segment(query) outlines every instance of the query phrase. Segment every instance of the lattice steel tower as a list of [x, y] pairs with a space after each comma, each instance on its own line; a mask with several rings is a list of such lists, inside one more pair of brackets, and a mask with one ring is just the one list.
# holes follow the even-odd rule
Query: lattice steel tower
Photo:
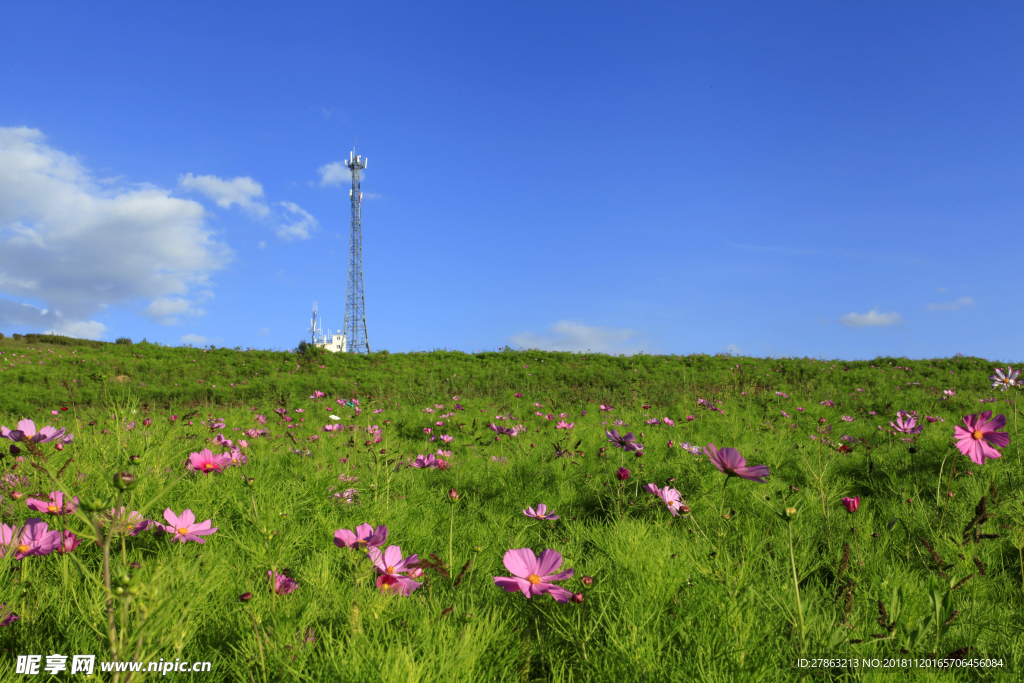
[[361, 207], [362, 194], [360, 190], [360, 180], [361, 170], [366, 168], [368, 159], [356, 155], [354, 150], [344, 163], [352, 173], [352, 187], [350, 191], [351, 205], [351, 234], [349, 271], [345, 317], [343, 332], [347, 337], [347, 352], [370, 352], [366, 327], [362, 264]]

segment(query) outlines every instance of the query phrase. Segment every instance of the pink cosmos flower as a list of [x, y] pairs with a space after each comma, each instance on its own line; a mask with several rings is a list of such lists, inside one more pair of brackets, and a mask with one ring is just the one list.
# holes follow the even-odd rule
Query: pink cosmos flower
[[413, 591], [420, 587], [421, 583], [401, 574], [414, 570], [419, 557], [415, 554], [403, 560], [400, 546], [391, 545], [382, 552], [378, 547], [371, 547], [367, 554], [378, 574], [377, 585], [384, 592], [393, 592], [406, 597], [410, 596]]
[[537, 507], [536, 512], [532, 506], [523, 511], [524, 515], [540, 520], [546, 520], [553, 521], [559, 519], [559, 516], [552, 513], [547, 513], [547, 508], [545, 504], [539, 504]]
[[956, 446], [963, 454], [979, 465], [984, 464], [985, 459], [995, 459], [1002, 456], [993, 446], [1004, 447], [1009, 444], [1010, 438], [1008, 434], [995, 431], [1006, 426], [1006, 419], [1004, 415], [1000, 415], [991, 420], [992, 411], [986, 411], [978, 415], [970, 415], [963, 418], [966, 427], [955, 426], [954, 436], [957, 440]]
[[313, 399], [321, 398], [325, 396], [325, 392], [315, 390], [313, 395], [312, 395], [308, 398]]
[[269, 569], [267, 572], [268, 577], [274, 582], [274, 590], [277, 595], [291, 594], [297, 587], [297, 582], [294, 580], [282, 574], [278, 574]]
[[355, 533], [347, 529], [338, 529], [334, 536], [334, 544], [340, 548], [357, 548], [376, 547], [382, 545], [387, 540], [388, 531], [386, 525], [381, 525], [375, 528], [365, 523], [356, 527]]
[[847, 510], [851, 514], [857, 511], [859, 505], [860, 497], [843, 497], [841, 501], [843, 505]]
[[607, 439], [614, 446], [622, 449], [628, 452], [638, 452], [643, 450], [643, 446], [635, 442], [635, 438], [632, 432], [622, 436], [616, 429], [606, 430]]
[[439, 467], [439, 462], [435, 455], [429, 454], [425, 456], [420, 454], [410, 466], [416, 468], [422, 468]]
[[14, 560], [20, 560], [31, 555], [46, 555], [52, 553], [61, 544], [61, 530], [49, 530], [47, 524], [36, 518], [30, 518], [21, 529], [0, 525], [0, 542], [3, 546], [0, 550], [0, 558], [4, 555], [7, 549], [12, 549], [16, 551]]
[[630, 475], [630, 470], [623, 467], [616, 470], [616, 476], [619, 480], [624, 481], [628, 479]]
[[200, 471], [206, 474], [213, 472], [223, 472], [231, 463], [230, 457], [225, 453], [215, 455], [208, 449], [202, 449], [199, 453], [192, 452], [186, 465], [186, 468], [192, 471]]
[[76, 496], [70, 500], [65, 501], [65, 496], [61, 491], [50, 492], [48, 501], [44, 501], [33, 498], [26, 499], [27, 506], [32, 510], [46, 514], [64, 515], [72, 513], [77, 509], [79, 500]]
[[6, 608], [7, 603], [3, 603], [0, 607], [0, 627], [9, 625], [21, 617], [13, 612], [9, 612]]
[[691, 415], [687, 415], [686, 417], [687, 421], [693, 421], [695, 418], [695, 416]]
[[613, 407], [602, 404], [599, 407], [601, 412], [608, 412], [612, 410], [612, 408]]
[[667, 425], [669, 426], [673, 426], [675, 425], [674, 421], [667, 417], [664, 417], [662, 421]]
[[685, 514], [691, 511], [685, 500], [681, 498], [680, 492], [666, 485], [663, 489], [657, 487], [655, 484], [651, 483], [643, 487], [645, 491], [653, 494], [660, 498], [667, 506], [673, 516], [678, 516], [680, 512]]
[[266, 424], [267, 420], [266, 416], [264, 415], [259, 415], [255, 416], [255, 421], [259, 424]]
[[710, 460], [718, 469], [729, 476], [735, 476], [762, 483], [766, 483], [771, 470], [766, 466], [762, 465], [752, 466], [747, 466], [745, 458], [741, 455], [737, 449], [728, 447], [718, 450], [713, 443], [709, 443], [703, 450]]
[[190, 539], [204, 545], [205, 541], [201, 536], [210, 535], [218, 530], [209, 519], [200, 523], [196, 523], [194, 513], [189, 509], [184, 510], [180, 516], [175, 515], [171, 508], [166, 508], [163, 514], [164, 519], [168, 522], [168, 525], [159, 525], [168, 533], [175, 534], [172, 540], [184, 543]]
[[517, 398], [521, 398], [522, 397], [522, 393], [516, 393], [513, 395]]
[[503, 562], [505, 567], [515, 577], [494, 577], [495, 584], [508, 592], [521, 591], [528, 599], [545, 593], [550, 594], [557, 602], [566, 603], [571, 597], [571, 592], [551, 582], [573, 577], [574, 569], [569, 569], [555, 574], [563, 562], [562, 556], [554, 549], [544, 549], [538, 558], [530, 548], [511, 549], [504, 555]]
[[851, 416], [843, 416], [842, 415], [841, 420], [849, 422], [854, 422], [855, 418]]
[[919, 426], [916, 426], [916, 418], [905, 414], [898, 417], [896, 423], [890, 422], [890, 424], [894, 429], [894, 430], [901, 433], [912, 434], [920, 433], [923, 429], [923, 425]]
[[56, 549], [59, 555], [72, 552], [80, 545], [81, 541], [72, 531], [64, 530], [59, 544]]
[[568, 423], [561, 419], [556, 425], [556, 429], [570, 429], [574, 427], [574, 423]]
[[17, 429], [10, 430], [4, 426], [0, 426], [0, 436], [15, 442], [47, 443], [63, 437], [65, 433], [65, 427], [58, 430], [51, 426], [44, 426], [37, 431], [34, 421], [26, 419], [19, 421]]

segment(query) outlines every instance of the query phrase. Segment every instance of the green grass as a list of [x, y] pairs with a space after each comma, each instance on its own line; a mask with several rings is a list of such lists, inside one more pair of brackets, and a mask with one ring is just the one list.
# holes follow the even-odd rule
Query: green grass
[[[809, 655], [923, 659], [972, 647], [970, 658], [1001, 657], [1003, 669], [960, 669], [955, 680], [1015, 680], [1024, 650], [1024, 513], [1015, 390], [993, 393], [987, 379], [995, 365], [981, 359], [829, 361], [692, 356], [610, 356], [529, 351], [316, 356], [264, 351], [177, 349], [147, 344], [87, 346], [2, 339], [8, 369], [0, 374], [4, 426], [26, 417], [73, 431], [75, 441], [59, 453], [46, 443], [40, 468], [4, 457], [3, 471], [31, 479], [16, 489], [39, 498], [54, 490], [114, 506], [113, 474], [134, 471], [139, 481], [120, 503], [153, 519], [188, 508], [218, 528], [203, 545], [170, 543], [151, 531], [110, 544], [110, 574], [131, 573], [139, 594], [124, 604], [114, 597], [115, 649], [143, 660], [210, 660], [212, 674], [170, 674], [178, 680], [269, 681], [647, 681], [948, 680], [951, 675], [924, 669], [799, 671], [793, 662]], [[111, 649], [102, 550], [93, 539], [89, 515], [46, 518], [52, 529], [64, 523], [84, 540], [72, 554], [0, 560], [0, 599], [22, 618], [0, 629], [8, 672], [17, 654], [93, 654], [108, 660]], [[446, 570], [427, 569], [425, 585], [405, 598], [380, 593], [362, 554], [333, 545], [334, 531], [364, 523], [388, 525], [388, 542], [426, 561], [433, 552]], [[493, 584], [507, 549], [556, 549], [576, 575], [560, 584], [585, 596], [581, 605], [503, 592]], [[1007, 416], [1011, 441], [1002, 458], [975, 466], [951, 446], [953, 427], [965, 415], [990, 409]], [[211, 417], [224, 418], [226, 438], [246, 438], [248, 464], [210, 475], [188, 473], [182, 463], [216, 433], [199, 424]], [[772, 468], [767, 484], [725, 478], [705, 457], [681, 449], [681, 443], [735, 447], [752, 463]], [[401, 468], [395, 462], [437, 450], [422, 430], [455, 436], [449, 470]], [[902, 408], [937, 417], [911, 446], [881, 430]], [[671, 482], [692, 508], [689, 517], [675, 517], [641, 486]], [[604, 435], [617, 419], [646, 446], [642, 458], [612, 448]], [[487, 426], [499, 415], [515, 416], [530, 432], [496, 441]], [[272, 568], [296, 579], [299, 588], [289, 595], [273, 595], [266, 574]], [[35, 514], [13, 499], [3, 510], [5, 524], [20, 524]], [[561, 518], [554, 523], [530, 520], [521, 511], [543, 502]], [[269, 437], [243, 437], [259, 413], [268, 416]], [[332, 412], [356, 430], [323, 432]], [[345, 504], [328, 490], [358, 489], [358, 504]], [[272, 411], [283, 406], [300, 426], [287, 430]], [[861, 496], [860, 510], [851, 515], [839, 503], [842, 496]], [[796, 507], [791, 560], [786, 507]], [[382, 443], [365, 445], [371, 424], [382, 428]], [[361, 415], [334, 400], [360, 398]], [[793, 563], [798, 574], [803, 630], [794, 591]], [[697, 406], [697, 398], [713, 401], [724, 413]], [[625, 483], [613, 474], [623, 465], [632, 471]], [[574, 429], [555, 430], [560, 412]], [[451, 487], [460, 492], [452, 523]], [[673, 418], [675, 426], [645, 420]], [[889, 618], [880, 625], [880, 600]]]

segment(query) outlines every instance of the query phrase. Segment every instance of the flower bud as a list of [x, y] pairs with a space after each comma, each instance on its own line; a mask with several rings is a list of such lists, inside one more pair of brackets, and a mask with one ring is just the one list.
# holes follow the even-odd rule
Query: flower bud
[[250, 592], [245, 592], [239, 596], [239, 600], [243, 602], [248, 602], [253, 596], [254, 595]]
[[254, 485], [254, 478], [252, 477], [244, 477], [243, 475], [243, 482], [245, 486], [249, 487], [253, 487]]
[[584, 597], [582, 593], [576, 593], [571, 596], [571, 601], [578, 604], [584, 602]]
[[459, 500], [460, 496], [457, 491], [453, 488], [451, 488], [448, 494], [449, 499], [453, 502]]
[[790, 507], [786, 507], [784, 513], [784, 517], [788, 520], [792, 520], [797, 514], [796, 508]]
[[588, 575], [583, 575], [580, 580], [582, 584], [586, 587], [591, 587], [593, 584], [593, 578]]
[[630, 471], [624, 467], [620, 468], [616, 471], [616, 476], [619, 480], [624, 481], [628, 479], [630, 475]]
[[129, 459], [132, 463], [136, 463], [140, 460], [140, 456], [136, 454], [134, 454], [129, 457]]
[[64, 447], [63, 443], [59, 442], [54, 445], [55, 450], [60, 451], [62, 451]]
[[17, 491], [11, 491], [9, 495], [11, 499], [16, 501], [21, 500], [24, 496], [23, 492]]
[[122, 472], [114, 475], [114, 486], [121, 491], [127, 491], [134, 487], [136, 480], [136, 475], [126, 472]]
[[[107, 507], [107, 502], [99, 498], [93, 498], [85, 501], [80, 501], [80, 507], [87, 512], [97, 513], [103, 510]], [[163, 527], [159, 525], [158, 529], [162, 529]]]
[[483, 552], [484, 548], [480, 546], [473, 546], [472, 550], [473, 550], [474, 553], [478, 553]]

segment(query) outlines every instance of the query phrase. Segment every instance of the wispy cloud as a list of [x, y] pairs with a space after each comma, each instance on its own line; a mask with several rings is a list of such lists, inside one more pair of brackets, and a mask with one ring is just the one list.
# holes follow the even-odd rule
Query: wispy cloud
[[839, 318], [839, 322], [845, 326], [854, 328], [869, 327], [881, 327], [894, 325], [900, 323], [903, 319], [897, 312], [885, 313], [879, 313], [877, 307], [869, 312], [864, 314], [852, 313], [847, 314]]
[[[153, 303], [169, 297], [187, 302], [192, 290], [204, 288], [212, 272], [230, 263], [233, 253], [225, 244], [216, 242], [204, 225], [205, 209], [199, 203], [170, 196], [170, 191], [140, 182], [131, 189], [116, 185], [117, 178], [103, 186], [76, 158], [50, 146], [41, 130], [24, 127], [0, 127], [0, 292], [39, 303], [34, 305], [8, 299], [0, 307], [0, 326], [24, 326], [94, 337], [104, 334], [104, 324], [88, 318], [109, 307], [143, 301]], [[159, 318], [160, 303], [144, 314]]]
[[548, 335], [540, 335], [530, 332], [524, 332], [514, 335], [509, 340], [514, 347], [535, 348], [551, 351], [569, 351], [576, 352], [591, 351], [601, 353], [618, 353], [629, 354], [644, 350], [639, 343], [637, 332], [627, 329], [617, 329], [606, 327], [593, 327], [569, 321], [559, 321], [548, 329]]
[[205, 311], [195, 307], [187, 300], [175, 297], [162, 297], [152, 301], [145, 311], [146, 315], [163, 325], [176, 325], [179, 320], [177, 316], [183, 315], [196, 316], [204, 315]]
[[927, 310], [932, 311], [948, 311], [957, 310], [964, 307], [974, 306], [976, 303], [971, 296], [964, 296], [955, 301], [951, 302], [937, 304], [933, 303], [927, 304]]
[[189, 173], [179, 178], [179, 186], [185, 189], [199, 192], [214, 200], [217, 205], [223, 208], [229, 208], [234, 204], [238, 204], [242, 209], [251, 214], [260, 217], [266, 217], [271, 211], [262, 200], [263, 194], [262, 185], [249, 177], [237, 177], [229, 180], [225, 180], [212, 175], [195, 176]]
[[207, 343], [208, 339], [202, 336], [194, 334], [186, 334], [181, 337], [181, 341], [186, 344], [198, 345], [202, 345]]
[[[320, 186], [323, 187], [333, 185], [350, 184], [352, 179], [352, 173], [349, 168], [341, 162], [333, 162], [319, 167], [318, 172], [321, 176]], [[360, 180], [364, 176], [365, 172], [360, 170], [359, 174]]]
[[289, 224], [280, 226], [276, 231], [278, 236], [289, 241], [293, 239], [309, 239], [311, 231], [318, 229], [319, 225], [317, 220], [311, 215], [293, 202], [283, 201], [279, 204], [284, 207], [292, 214], [299, 219]]
[[733, 343], [729, 343], [725, 348], [726, 351], [731, 354], [736, 355], [740, 354], [741, 350], [739, 346]]

